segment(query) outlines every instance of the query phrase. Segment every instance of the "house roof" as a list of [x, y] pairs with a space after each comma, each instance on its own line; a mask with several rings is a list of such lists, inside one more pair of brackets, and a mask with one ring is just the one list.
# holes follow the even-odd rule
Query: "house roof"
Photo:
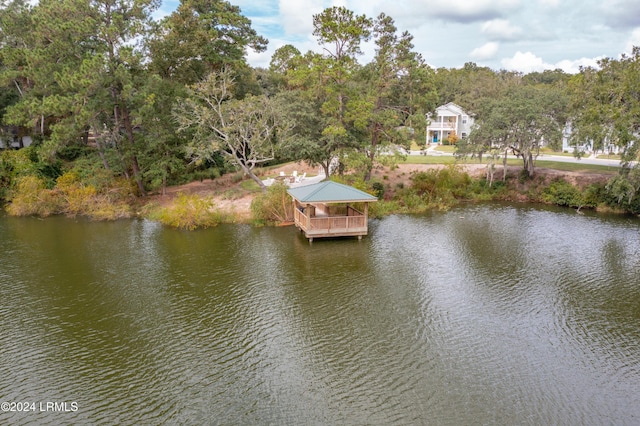
[[376, 197], [352, 187], [342, 184], [330, 181], [325, 181], [319, 183], [296, 188], [289, 189], [288, 192], [291, 196], [300, 202], [305, 203], [323, 202], [328, 203], [355, 202], [370, 202], [377, 201]]
[[[440, 106], [436, 108], [436, 111], [441, 112], [444, 110], [446, 110], [455, 114], [456, 115], [467, 115], [467, 114], [463, 109], [463, 108], [456, 104], [452, 102]], [[441, 115], [445, 115], [443, 114], [438, 114]]]

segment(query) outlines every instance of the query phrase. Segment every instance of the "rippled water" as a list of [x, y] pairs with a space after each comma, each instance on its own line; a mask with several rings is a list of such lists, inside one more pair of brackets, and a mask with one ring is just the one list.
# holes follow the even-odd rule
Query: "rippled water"
[[77, 402], [77, 411], [0, 412], [0, 424], [398, 424], [640, 424], [640, 220], [577, 214], [571, 210], [553, 210], [490, 204], [419, 216], [395, 216], [371, 222], [369, 238], [316, 241], [311, 245], [293, 228], [255, 228], [248, 226], [223, 226], [200, 232], [180, 232], [145, 221], [94, 223], [57, 218], [43, 220], [0, 217], [0, 401]]

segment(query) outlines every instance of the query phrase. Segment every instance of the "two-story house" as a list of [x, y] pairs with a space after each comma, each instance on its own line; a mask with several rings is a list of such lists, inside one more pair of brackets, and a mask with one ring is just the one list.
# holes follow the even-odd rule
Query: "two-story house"
[[462, 139], [466, 138], [470, 132], [474, 121], [472, 117], [459, 106], [452, 102], [447, 103], [447, 104], [437, 107], [435, 117], [432, 117], [431, 113], [427, 114], [429, 121], [426, 131], [426, 143], [440, 144], [444, 139], [448, 139], [453, 134]]

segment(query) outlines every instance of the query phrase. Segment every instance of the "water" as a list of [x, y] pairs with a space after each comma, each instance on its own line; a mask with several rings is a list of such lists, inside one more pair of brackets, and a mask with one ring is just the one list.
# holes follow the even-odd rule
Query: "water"
[[98, 223], [60, 218], [0, 218], [0, 401], [36, 403], [26, 412], [0, 412], [0, 424], [443, 424], [526, 424], [635, 425], [640, 423], [640, 223], [638, 219], [577, 214], [573, 211], [488, 203], [420, 216], [394, 216], [370, 223], [370, 236], [364, 239], [318, 240], [311, 245], [293, 228], [256, 228], [242, 225], [192, 232], [175, 231], [147, 221]]

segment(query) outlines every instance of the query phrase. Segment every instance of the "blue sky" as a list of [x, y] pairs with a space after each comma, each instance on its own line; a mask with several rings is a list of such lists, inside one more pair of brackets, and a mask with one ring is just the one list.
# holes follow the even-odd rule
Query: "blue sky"
[[[240, 6], [243, 14], [251, 19], [253, 28], [269, 40], [268, 50], [260, 54], [250, 51], [248, 57], [249, 63], [254, 66], [267, 67], [273, 51], [286, 44], [293, 44], [303, 53], [309, 50], [321, 52], [321, 47], [313, 36], [312, 17], [327, 7], [344, 6], [358, 14], [374, 18], [383, 12], [393, 18], [400, 32], [406, 30], [413, 35], [415, 48], [432, 67], [458, 68], [468, 61], [493, 68], [528, 72], [559, 68], [571, 73], [578, 72], [580, 65], [595, 65], [597, 60], [606, 57], [618, 59], [622, 53], [630, 53], [632, 45], [640, 45], [640, 0], [231, 0], [230, 3]], [[155, 14], [159, 17], [171, 13], [179, 2], [164, 0], [161, 9]], [[360, 62], [367, 63], [373, 55], [373, 45], [366, 45]]]

